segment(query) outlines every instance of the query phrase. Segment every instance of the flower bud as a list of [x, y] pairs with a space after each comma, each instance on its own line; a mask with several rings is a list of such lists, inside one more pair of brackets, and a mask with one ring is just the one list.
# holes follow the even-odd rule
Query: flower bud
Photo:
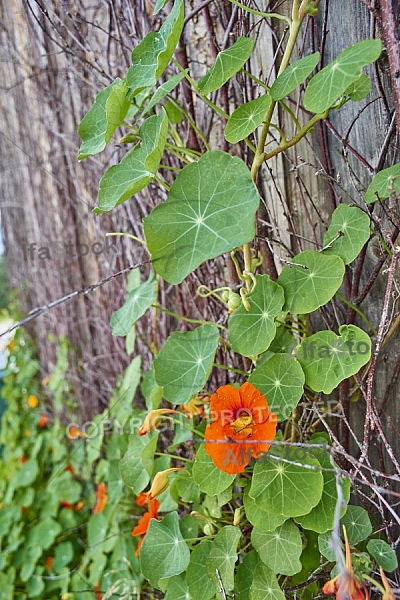
[[240, 295], [236, 293], [232, 292], [228, 300], [228, 308], [234, 310], [238, 308], [241, 305], [242, 301]]
[[141, 436], [145, 435], [152, 431], [158, 427], [161, 421], [162, 415], [167, 414], [174, 413], [181, 414], [177, 411], [172, 409], [156, 409], [150, 411], [147, 415], [140, 429], [139, 428], [138, 434]]
[[163, 471], [158, 472], [155, 476], [148, 496], [149, 500], [152, 500], [166, 490], [169, 484], [168, 474], [172, 472], [179, 471], [184, 471], [189, 474], [187, 470], [182, 468], [170, 468]]

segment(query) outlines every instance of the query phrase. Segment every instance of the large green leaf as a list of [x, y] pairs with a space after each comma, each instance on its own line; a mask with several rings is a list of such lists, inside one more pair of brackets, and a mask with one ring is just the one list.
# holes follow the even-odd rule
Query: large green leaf
[[211, 496], [217, 495], [229, 487], [232, 482], [235, 478], [235, 476], [224, 472], [217, 468], [206, 452], [203, 445], [197, 450], [195, 461], [193, 467], [193, 478], [202, 491]]
[[326, 247], [332, 240], [338, 236], [339, 231], [343, 234], [334, 241], [329, 249], [324, 250], [324, 255], [336, 255], [340, 257], [345, 264], [349, 264], [357, 257], [370, 235], [370, 220], [367, 214], [356, 207], [352, 207], [345, 204], [340, 204], [333, 213], [331, 223], [323, 239], [323, 246]]
[[345, 91], [348, 87], [360, 77], [362, 67], [375, 61], [380, 55], [382, 47], [382, 41], [377, 39], [359, 41], [347, 48], [332, 62], [325, 67], [313, 77], [308, 85], [304, 95], [304, 107], [315, 113], [321, 113], [334, 104], [334, 103]]
[[398, 194], [400, 194], [400, 162], [390, 167], [383, 170], [376, 174], [368, 187], [364, 198], [366, 203], [370, 204], [375, 202], [379, 199], [384, 199], [389, 197], [392, 189]]
[[168, 582], [167, 590], [165, 596], [165, 600], [194, 600], [192, 596], [190, 595], [187, 584], [183, 575], [177, 575], [170, 578]]
[[266, 506], [270, 512], [288, 517], [294, 517], [309, 513], [313, 507], [317, 505], [321, 499], [323, 487], [323, 477], [318, 460], [308, 454], [302, 459], [297, 458], [296, 449], [291, 447], [285, 447], [285, 460], [273, 460], [266, 454], [264, 458], [256, 462], [254, 469], [250, 495], [261, 508]]
[[321, 331], [304, 339], [301, 345], [296, 348], [295, 353], [305, 374], [305, 382], [311, 389], [329, 394], [345, 379], [357, 373], [361, 367], [367, 363], [371, 355], [371, 341], [368, 335], [355, 325], [342, 325], [339, 329], [339, 337], [333, 331]]
[[154, 362], [155, 379], [158, 385], [163, 388], [164, 397], [174, 404], [186, 403], [193, 394], [199, 392], [205, 384], [212, 366], [219, 339], [219, 332], [217, 327], [213, 325], [202, 325], [194, 330], [187, 332], [174, 332], [169, 336]]
[[269, 532], [273, 531], [285, 522], [286, 518], [284, 515], [277, 515], [267, 511], [268, 507], [266, 504], [262, 507], [255, 503], [254, 499], [249, 494], [249, 486], [247, 486], [243, 496], [243, 502], [245, 509], [246, 516], [250, 523], [260, 531]]
[[293, 258], [293, 263], [304, 265], [307, 269], [300, 266], [285, 266], [278, 278], [277, 283], [284, 288], [286, 302], [283, 309], [292, 313], [303, 314], [312, 312], [329, 301], [338, 290], [342, 282], [345, 269], [343, 261], [337, 256], [326, 256], [313, 250], [306, 250]]
[[320, 57], [319, 51], [294, 62], [281, 73], [274, 82], [270, 90], [270, 94], [275, 101], [282, 99], [296, 89], [311, 73], [317, 65]]
[[226, 592], [234, 589], [234, 567], [237, 560], [237, 547], [241, 534], [239, 527], [231, 526], [224, 526], [218, 533], [214, 539], [207, 563], [208, 575], [218, 586], [218, 579], [216, 573], [216, 569], [218, 569]]
[[142, 316], [155, 300], [157, 296], [157, 282], [154, 274], [152, 271], [147, 281], [130, 292], [123, 306], [112, 315], [110, 323], [113, 328], [113, 336], [126, 336], [131, 330], [133, 324]]
[[201, 94], [206, 95], [222, 87], [234, 74], [238, 72], [249, 58], [253, 49], [254, 43], [253, 38], [243, 37], [238, 37], [234, 44], [227, 49], [219, 53], [213, 65], [208, 73], [198, 81], [198, 89]]
[[132, 65], [129, 69], [127, 75], [127, 82], [129, 86], [129, 100], [135, 96], [145, 88], [154, 86], [166, 68], [172, 56], [180, 38], [183, 26], [184, 14], [184, 4], [183, 0], [175, 0], [174, 5], [170, 13], [158, 32], [150, 31], [132, 52]]
[[285, 596], [278, 583], [276, 576], [272, 570], [270, 569], [260, 561], [254, 573], [254, 578], [250, 589], [249, 600], [285, 600]]
[[109, 211], [131, 197], [136, 193], [146, 187], [154, 178], [159, 166], [167, 137], [168, 119], [164, 109], [161, 109], [160, 114], [149, 117], [140, 127], [139, 134], [143, 144], [138, 145], [127, 153], [119, 164], [111, 166], [104, 174], [100, 181], [98, 200], [99, 207], [94, 210], [95, 214], [99, 215], [106, 211]]
[[132, 488], [133, 492], [137, 495], [144, 489], [150, 480], [154, 464], [154, 455], [156, 448], [159, 433], [154, 431], [142, 437], [137, 434], [133, 434], [129, 436], [129, 445], [126, 453], [120, 462], [120, 468], [121, 476], [124, 482], [128, 487]]
[[238, 566], [237, 575], [235, 579], [235, 596], [239, 600], [249, 600], [250, 588], [251, 588], [256, 570], [260, 561], [257, 552], [254, 550], [249, 551], [251, 552], [246, 553], [242, 561]]
[[269, 107], [271, 103], [271, 97], [268, 93], [263, 95], [249, 102], [243, 104], [234, 111], [229, 118], [226, 126], [224, 135], [227, 141], [234, 144], [244, 139], [258, 128], [264, 119]]
[[229, 341], [234, 351], [246, 356], [255, 356], [263, 352], [268, 348], [275, 336], [276, 330], [274, 319], [280, 312], [284, 303], [284, 296], [283, 289], [276, 283], [270, 280], [269, 275], [256, 275], [257, 286], [255, 291], [248, 299], [251, 308], [248, 312], [243, 305], [236, 309], [230, 317], [228, 326], [229, 332]]
[[275, 354], [255, 369], [248, 379], [267, 399], [270, 410], [278, 415], [278, 421], [282, 421], [286, 420], [297, 405], [303, 394], [304, 390], [305, 375], [298, 361], [288, 354]]
[[160, 522], [155, 519], [150, 519], [150, 524], [141, 549], [140, 554], [141, 569], [143, 574], [153, 587], [160, 588], [164, 584], [160, 580], [169, 578], [179, 574], [186, 570], [190, 559], [190, 554], [188, 546], [183, 538], [179, 528], [178, 513], [175, 511], [165, 516]]
[[302, 541], [300, 531], [292, 521], [288, 520], [273, 531], [267, 532], [254, 528], [251, 535], [251, 541], [253, 546], [257, 551], [263, 563], [269, 567], [275, 574], [293, 575], [301, 571], [302, 567], [301, 563], [299, 559], [302, 552]]
[[149, 216], [144, 219], [144, 229], [148, 247], [151, 254], [153, 267], [167, 282], [175, 284], [180, 283], [188, 274], [205, 261], [220, 255], [250, 241], [255, 235], [254, 216], [259, 203], [258, 193], [247, 167], [242, 160], [220, 151], [212, 151], [203, 155], [200, 160], [185, 167], [179, 174], [171, 189], [167, 200], [155, 208]]
[[94, 103], [79, 125], [78, 132], [82, 141], [78, 156], [78, 160], [83, 160], [89, 156], [96, 154], [102, 151], [118, 127], [123, 123], [129, 108], [130, 104], [126, 99], [128, 88], [122, 80], [118, 78], [97, 95]]
[[213, 579], [208, 575], [207, 565], [210, 554], [214, 544], [210, 541], [206, 540], [195, 546], [191, 554], [189, 566], [188, 565], [186, 578], [190, 594], [194, 600], [209, 600], [213, 598], [218, 588]]

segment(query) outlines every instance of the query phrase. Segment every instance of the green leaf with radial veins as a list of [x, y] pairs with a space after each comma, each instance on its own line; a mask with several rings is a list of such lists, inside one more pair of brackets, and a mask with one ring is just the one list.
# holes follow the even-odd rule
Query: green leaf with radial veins
[[99, 215], [106, 211], [109, 211], [146, 187], [155, 177], [161, 160], [167, 136], [168, 124], [168, 119], [164, 109], [161, 109], [160, 114], [149, 117], [140, 127], [139, 133], [142, 143], [128, 152], [118, 165], [111, 166], [104, 174], [100, 181], [98, 200], [99, 207], [94, 209], [95, 214]]
[[237, 527], [228, 525], [221, 528], [213, 541], [212, 547], [207, 564], [208, 575], [218, 586], [218, 579], [216, 573], [216, 568], [219, 571], [225, 590], [230, 592], [234, 587], [234, 569], [237, 558], [237, 547], [241, 534], [241, 530]]
[[234, 144], [244, 139], [253, 132], [260, 126], [264, 119], [271, 103], [271, 97], [269, 94], [265, 94], [256, 99], [241, 105], [230, 116], [227, 123], [224, 134], [227, 141]]
[[339, 230], [343, 235], [335, 240], [330, 248], [324, 250], [324, 255], [336, 255], [340, 257], [345, 264], [349, 264], [357, 257], [364, 245], [368, 241], [370, 234], [370, 217], [357, 207], [351, 207], [346, 204], [340, 204], [333, 213], [331, 223], [323, 239], [323, 246], [326, 247], [333, 239], [337, 237]]
[[279, 423], [286, 420], [297, 405], [303, 395], [305, 376], [298, 360], [288, 353], [284, 354], [276, 354], [263, 363], [253, 371], [248, 380], [252, 384], [265, 396], [268, 402], [269, 409], [273, 412], [277, 414]]
[[257, 355], [263, 352], [268, 348], [275, 336], [276, 330], [276, 326], [274, 320], [281, 310], [284, 303], [284, 293], [282, 288], [276, 283], [270, 280], [269, 275], [256, 275], [257, 286], [254, 293], [248, 299], [251, 308], [248, 312], [243, 305], [239, 306], [232, 314], [229, 319], [228, 330], [229, 328], [229, 341], [234, 351], [248, 357]]
[[398, 565], [397, 557], [395, 552], [385, 541], [377, 539], [371, 539], [367, 545], [367, 550], [376, 561], [383, 570], [390, 573], [396, 569]]
[[171, 77], [158, 88], [152, 96], [149, 102], [142, 113], [142, 117], [149, 112], [157, 103], [174, 89], [180, 82], [185, 76], [189, 69], [185, 69], [185, 73], [179, 73]]
[[163, 388], [164, 397], [173, 404], [186, 403], [192, 395], [200, 391], [205, 384], [212, 366], [219, 339], [219, 329], [213, 325], [203, 325], [191, 331], [185, 332], [174, 332], [169, 336], [154, 362], [155, 379], [158, 385]]
[[262, 507], [255, 503], [254, 499], [249, 496], [249, 486], [247, 486], [243, 495], [243, 501], [245, 509], [246, 517], [250, 523], [260, 531], [270, 532], [274, 530], [285, 522], [286, 517], [282, 515], [276, 515], [270, 512], [267, 512], [268, 506]]
[[249, 595], [249, 600], [285, 600], [285, 596], [281, 589], [276, 577], [272, 570], [270, 569], [260, 561], [255, 572]]
[[183, 0], [175, 0], [173, 7], [171, 11], [158, 32], [150, 31], [132, 52], [132, 64], [127, 73], [127, 82], [129, 86], [129, 92], [128, 96], [130, 100], [146, 87], [153, 87], [161, 76], [171, 59], [182, 33], [184, 17], [184, 4]]
[[199, 544], [195, 545], [191, 554], [189, 566], [187, 567], [186, 579], [191, 597], [195, 600], [209, 600], [214, 597], [219, 588], [209, 576], [207, 570], [207, 563], [214, 543], [208, 540], [204, 540]]
[[377, 173], [369, 185], [364, 198], [366, 203], [370, 204], [375, 202], [379, 199], [385, 199], [389, 197], [392, 192], [392, 187], [396, 193], [400, 195], [400, 162], [394, 165]]
[[235, 476], [224, 472], [217, 468], [206, 452], [203, 443], [196, 452], [196, 456], [192, 471], [194, 480], [203, 492], [211, 496], [214, 496], [226, 490], [231, 484], [235, 478]]
[[168, 282], [174, 284], [181, 283], [185, 277], [206, 260], [214, 258], [252, 240], [255, 234], [254, 216], [259, 204], [259, 196], [248, 169], [242, 160], [221, 151], [212, 151], [204, 154], [199, 161], [186, 166], [180, 173], [172, 186], [167, 200], [156, 207], [144, 221], [144, 230], [154, 269]]
[[143, 315], [156, 299], [157, 295], [157, 281], [152, 271], [147, 281], [131, 291], [123, 306], [112, 315], [110, 323], [113, 328], [112, 334], [115, 336], [126, 336], [130, 331], [133, 324]]
[[294, 62], [281, 73], [274, 82], [270, 90], [270, 94], [275, 101], [282, 99], [296, 89], [300, 84], [304, 82], [318, 64], [320, 57], [319, 51], [314, 53]]
[[256, 573], [260, 560], [256, 551], [252, 550], [245, 554], [242, 561], [239, 565], [237, 571], [237, 576], [235, 579], [235, 597], [239, 600], [249, 600], [250, 589], [252, 585], [255, 573]]
[[379, 58], [382, 48], [382, 42], [378, 39], [371, 39], [358, 42], [347, 48], [332, 62], [325, 67], [313, 77], [308, 85], [304, 95], [304, 105], [306, 109], [316, 113], [320, 113], [324, 111], [334, 104], [337, 99], [345, 92], [348, 87], [360, 77], [362, 67], [372, 63]]
[[345, 94], [353, 101], [360, 101], [364, 99], [369, 93], [371, 88], [371, 81], [369, 77], [364, 74], [361, 74], [360, 77], [347, 88], [346, 87]]
[[342, 526], [345, 525], [350, 545], [353, 545], [368, 538], [372, 531], [372, 525], [367, 511], [362, 507], [350, 505], [347, 510], [341, 521]]
[[344, 380], [355, 374], [369, 361], [371, 354], [371, 341], [368, 335], [355, 325], [342, 325], [339, 329], [339, 337], [333, 331], [321, 331], [304, 339], [296, 349], [295, 354], [305, 374], [305, 382], [313, 391], [329, 394]]
[[78, 160], [83, 160], [90, 156], [98, 153], [102, 151], [116, 130], [123, 122], [129, 109], [130, 103], [126, 98], [128, 88], [121, 79], [118, 78], [97, 95], [94, 103], [82, 120], [78, 128], [78, 132], [82, 140], [78, 156]]
[[144, 489], [150, 480], [150, 476], [153, 470], [154, 464], [154, 453], [156, 449], [159, 432], [154, 431], [144, 436], [140, 436], [136, 433], [129, 436], [129, 442], [128, 449], [126, 453], [119, 463], [121, 476], [125, 484], [132, 489], [134, 494], [137, 495]]
[[227, 49], [219, 53], [213, 65], [208, 73], [198, 81], [198, 89], [200, 94], [205, 95], [222, 87], [234, 74], [238, 72], [249, 58], [253, 50], [254, 40], [248, 37], [238, 37], [235, 43]]
[[251, 487], [249, 494], [261, 508], [267, 506], [270, 512], [290, 518], [309, 513], [313, 507], [317, 505], [321, 499], [323, 488], [323, 477], [319, 461], [309, 455], [298, 459], [297, 448], [287, 446], [285, 450], [285, 460], [270, 459], [267, 454], [255, 463]]
[[179, 574], [186, 570], [190, 559], [190, 553], [189, 548], [182, 536], [179, 527], [178, 513], [175, 511], [168, 514], [160, 521], [153, 519], [150, 520], [150, 524], [140, 551], [140, 558], [141, 570], [144, 576], [154, 588], [165, 588], [163, 580]]
[[305, 269], [299, 266], [285, 266], [277, 280], [278, 284], [283, 287], [286, 301], [283, 309], [292, 313], [305, 314], [312, 312], [329, 301], [341, 286], [343, 279], [345, 267], [342, 259], [337, 256], [326, 256], [313, 250], [306, 250], [293, 258], [291, 262], [309, 267]]
[[254, 528], [251, 535], [251, 543], [258, 553], [263, 563], [269, 567], [274, 573], [292, 576], [302, 570], [302, 565], [299, 559], [302, 552], [302, 541], [300, 531], [292, 521], [288, 520], [272, 532], [265, 532]]

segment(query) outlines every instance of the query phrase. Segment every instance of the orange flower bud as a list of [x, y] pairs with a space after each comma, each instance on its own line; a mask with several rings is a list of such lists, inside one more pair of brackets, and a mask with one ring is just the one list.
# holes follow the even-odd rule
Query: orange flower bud
[[39, 402], [38, 398], [34, 395], [30, 395], [28, 398], [27, 405], [28, 403], [29, 408], [36, 408], [39, 403]]
[[177, 411], [172, 409], [157, 409], [155, 410], [151, 410], [147, 415], [140, 429], [139, 428], [138, 434], [141, 436], [145, 435], [152, 431], [158, 427], [161, 421], [162, 415], [174, 413], [181, 414]]
[[193, 398], [187, 403], [180, 405], [180, 408], [186, 412], [189, 419], [190, 417], [198, 415], [205, 419], [206, 415], [204, 408], [204, 403], [210, 399], [206, 396], [206, 397], [197, 396]]
[[189, 474], [187, 470], [182, 468], [170, 468], [163, 471], [158, 472], [155, 476], [148, 496], [150, 500], [154, 499], [154, 498], [162, 493], [168, 487], [169, 483], [168, 474], [172, 472], [179, 471], [184, 471]]
[[389, 583], [383, 570], [382, 567], [379, 567], [382, 581], [383, 584], [385, 589], [385, 593], [382, 596], [382, 600], [395, 600], [395, 596], [393, 591], [389, 584]]
[[42, 428], [45, 427], [49, 420], [46, 414], [44, 413], [42, 413], [40, 417], [38, 422], [38, 426]]

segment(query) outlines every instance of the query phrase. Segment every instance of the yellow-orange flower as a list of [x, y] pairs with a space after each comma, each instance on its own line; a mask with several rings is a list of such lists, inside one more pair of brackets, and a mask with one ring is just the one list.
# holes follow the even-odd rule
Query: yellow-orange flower
[[179, 411], [172, 409], [156, 409], [150, 411], [147, 415], [141, 427], [138, 432], [139, 435], [142, 436], [147, 434], [155, 429], [160, 425], [161, 421], [163, 415], [175, 413], [180, 415]]
[[189, 419], [193, 416], [200, 416], [205, 419], [206, 415], [204, 408], [204, 402], [208, 401], [208, 397], [196, 396], [190, 400], [186, 403], [180, 405], [180, 408], [186, 412]]
[[6, 348], [10, 353], [13, 350], [16, 344], [15, 340], [13, 338], [6, 347]]
[[148, 496], [150, 500], [154, 499], [154, 498], [162, 493], [168, 487], [169, 483], [168, 475], [172, 472], [179, 471], [183, 470], [189, 474], [185, 469], [181, 468], [170, 468], [165, 470], [158, 472], [155, 476]]
[[205, 450], [219, 469], [231, 474], [242, 473], [252, 457], [259, 457], [260, 453], [267, 452], [270, 447], [270, 442], [275, 438], [277, 425], [277, 418], [275, 414], [269, 411], [267, 400], [252, 384], [246, 382], [238, 390], [231, 385], [221, 386], [210, 398], [212, 423], [208, 424], [205, 431]]
[[108, 499], [107, 491], [107, 487], [105, 483], [100, 483], [97, 485], [97, 489], [95, 493], [97, 500], [96, 506], [95, 507], [93, 511], [94, 514], [97, 514], [103, 511], [106, 506]]
[[148, 493], [143, 491], [136, 497], [135, 501], [138, 506], [145, 507], [149, 501]]
[[29, 408], [36, 408], [39, 403], [39, 402], [38, 398], [34, 395], [30, 395], [28, 398], [27, 405], [28, 403]]
[[140, 549], [148, 529], [151, 519], [160, 520], [156, 517], [158, 517], [158, 512], [160, 504], [158, 500], [155, 498], [150, 501], [149, 511], [146, 512], [140, 520], [137, 525], [132, 532], [132, 536], [141, 536], [141, 539], [136, 550], [136, 556], [138, 556], [140, 552]]
[[68, 439], [72, 439], [72, 440], [76, 439], [80, 437], [82, 438], [86, 438], [87, 437], [85, 433], [78, 428], [77, 426], [73, 425], [69, 425], [67, 429], [67, 435]]

